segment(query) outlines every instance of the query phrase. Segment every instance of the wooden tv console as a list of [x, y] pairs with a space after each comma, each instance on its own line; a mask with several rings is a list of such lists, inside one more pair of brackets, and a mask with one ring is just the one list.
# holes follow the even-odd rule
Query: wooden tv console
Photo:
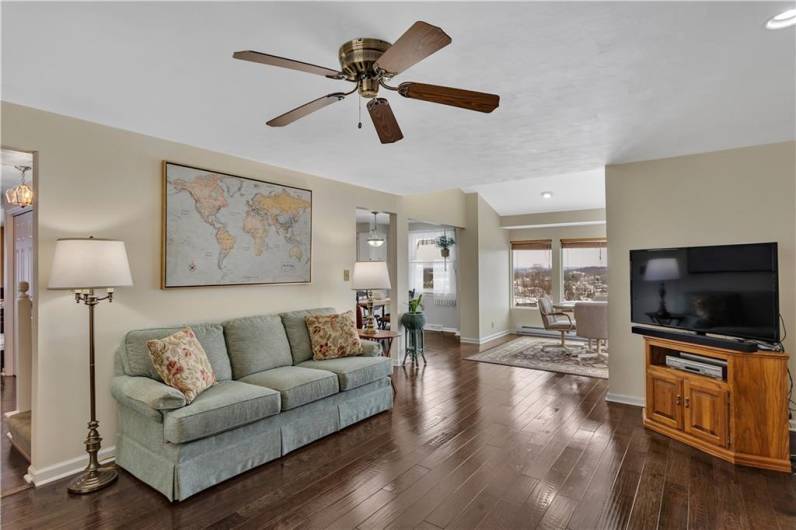
[[[646, 403], [643, 420], [645, 427], [735, 464], [786, 472], [791, 472], [789, 440], [787, 353], [765, 351], [748, 353], [672, 340], [645, 336], [646, 388]], [[719, 380], [666, 367], [666, 355], [679, 355], [679, 351], [728, 361], [726, 380]]]

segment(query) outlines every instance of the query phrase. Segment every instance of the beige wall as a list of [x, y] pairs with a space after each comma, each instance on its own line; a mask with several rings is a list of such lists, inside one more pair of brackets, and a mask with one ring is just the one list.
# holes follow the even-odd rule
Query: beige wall
[[508, 232], [500, 227], [500, 217], [479, 194], [477, 198], [478, 230], [478, 279], [479, 339], [483, 339], [510, 330], [511, 326], [509, 307], [509, 245]]
[[459, 284], [461, 288], [457, 296], [457, 304], [459, 304], [460, 328], [460, 334], [463, 339], [478, 339], [480, 335], [479, 325], [478, 258], [478, 194], [466, 194], [465, 203], [465, 226], [474, 227], [459, 231]]
[[[561, 265], [561, 239], [606, 237], [606, 224], [594, 225], [517, 229], [508, 230], [511, 241], [545, 240], [552, 240], [553, 290], [552, 297], [555, 302], [561, 301], [562, 282]], [[518, 307], [511, 307], [512, 328], [514, 329], [524, 326], [539, 327], [543, 326], [538, 308]], [[573, 211], [573, 218], [581, 218], [580, 211]], [[556, 217], [556, 222], [565, 222], [566, 217]], [[548, 218], [539, 218], [540, 221], [547, 222]], [[588, 210], [584, 212], [592, 212], [596, 210]], [[611, 289], [609, 282], [609, 294]]]
[[791, 354], [790, 369], [796, 373], [796, 257], [796, 143], [790, 142], [652, 161], [610, 166], [606, 167], [607, 232], [609, 255], [609, 282], [610, 392], [612, 397], [642, 399], [644, 395], [644, 365], [641, 338], [630, 333], [629, 249], [775, 241], [779, 243], [780, 310], [791, 334], [784, 345]]
[[457, 189], [449, 190], [425, 194], [418, 194], [402, 196], [401, 201], [403, 213], [411, 220], [452, 226], [462, 228], [467, 228], [467, 218], [465, 193]]
[[576, 223], [583, 225], [587, 223], [604, 224], [606, 217], [606, 213], [605, 209], [587, 209], [585, 210], [577, 210], [550, 212], [505, 216], [501, 217], [501, 225], [505, 228], [521, 229], [524, 228], [538, 228], [544, 225], [570, 225]]
[[[47, 286], [55, 238], [90, 235], [121, 239], [126, 242], [135, 286], [118, 290], [113, 304], [104, 303], [97, 308], [97, 407], [105, 447], [112, 446], [116, 428], [115, 407], [109, 392], [114, 350], [128, 329], [211, 320], [324, 305], [347, 309], [353, 301], [349, 282], [343, 281], [343, 270], [352, 268], [355, 254], [355, 207], [360, 207], [393, 213], [391, 252], [397, 264], [392, 274], [395, 291], [394, 309], [405, 309], [406, 273], [406, 204], [414, 205], [411, 212], [443, 224], [462, 225], [464, 214], [457, 202], [429, 213], [433, 201], [382, 193], [134, 133], [120, 130], [3, 102], [2, 107], [2, 135], [4, 145], [39, 152], [37, 187], [39, 285]], [[310, 285], [276, 286], [218, 287], [159, 290], [161, 230], [161, 163], [163, 159], [313, 190], [313, 281]], [[76, 305], [68, 293], [43, 289], [38, 292], [38, 340], [33, 425], [33, 471], [44, 475], [57, 464], [82, 455], [88, 411], [87, 350], [87, 308]]]

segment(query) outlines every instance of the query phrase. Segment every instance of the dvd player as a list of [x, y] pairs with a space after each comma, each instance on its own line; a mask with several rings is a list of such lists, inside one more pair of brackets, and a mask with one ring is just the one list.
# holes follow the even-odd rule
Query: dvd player
[[679, 356], [675, 355], [667, 355], [665, 361], [667, 366], [671, 368], [716, 379], [725, 379], [726, 373], [727, 362], [719, 359], [705, 357], [684, 352], [680, 352]]

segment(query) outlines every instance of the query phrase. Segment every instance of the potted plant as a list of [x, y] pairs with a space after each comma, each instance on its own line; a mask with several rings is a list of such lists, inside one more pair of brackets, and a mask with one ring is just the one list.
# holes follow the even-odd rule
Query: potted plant
[[422, 330], [426, 322], [426, 320], [423, 312], [422, 293], [418, 297], [412, 297], [409, 301], [409, 311], [403, 314], [401, 318], [401, 322], [404, 327], [411, 330]]
[[446, 234], [438, 237], [436, 241], [437, 247], [441, 249], [440, 251], [442, 258], [448, 258], [450, 255], [450, 248], [455, 244], [455, 240], [451, 237]]

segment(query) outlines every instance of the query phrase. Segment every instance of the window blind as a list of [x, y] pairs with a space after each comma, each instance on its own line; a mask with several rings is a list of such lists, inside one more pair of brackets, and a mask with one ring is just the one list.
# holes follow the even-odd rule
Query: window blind
[[561, 249], [572, 248], [607, 248], [607, 240], [604, 238], [580, 238], [576, 239], [561, 239]]
[[552, 250], [552, 240], [532, 240], [530, 241], [512, 241], [511, 246], [512, 250]]

